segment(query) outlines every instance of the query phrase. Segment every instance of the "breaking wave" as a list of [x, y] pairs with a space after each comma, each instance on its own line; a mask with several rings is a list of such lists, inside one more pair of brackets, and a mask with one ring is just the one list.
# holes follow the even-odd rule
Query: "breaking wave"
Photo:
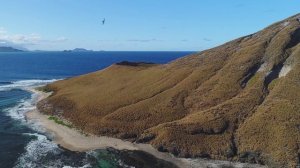
[[35, 139], [28, 143], [25, 148], [25, 152], [19, 158], [15, 167], [16, 168], [39, 168], [43, 167], [62, 168], [60, 167], [67, 168], [86, 168], [93, 167], [89, 164], [88, 157], [88, 153], [72, 153], [71, 151], [67, 151], [62, 149], [56, 144], [52, 142], [44, 135], [36, 133], [30, 134], [32, 133], [26, 133], [25, 136], [33, 136]]
[[23, 80], [12, 82], [2, 82], [0, 86], [0, 91], [8, 91], [14, 89], [18, 89], [27, 90], [33, 87], [37, 87], [43, 85], [53, 82], [57, 81], [57, 79], [53, 79], [49, 80]]
[[36, 108], [34, 102], [34, 100], [36, 96], [35, 94], [32, 94], [31, 98], [27, 99], [22, 99], [16, 106], [9, 108], [5, 109], [4, 111], [12, 118], [16, 120], [21, 120], [25, 121], [25, 113], [29, 111], [34, 110]]
[[[31, 131], [27, 133], [22, 133], [21, 136], [27, 136], [30, 140], [26, 145], [23, 153], [19, 157], [16, 162], [14, 168], [81, 168], [88, 168], [97, 167], [99, 159], [97, 152], [93, 151], [85, 152], [73, 152], [62, 148], [58, 145], [50, 140], [52, 135], [48, 133], [40, 126], [38, 122], [27, 122], [26, 119], [25, 114], [30, 111], [36, 109], [36, 105], [38, 98], [38, 93], [32, 93], [30, 97], [24, 98], [17, 102], [15, 106], [3, 110], [5, 113], [20, 124], [30, 128]], [[54, 80], [25, 80], [13, 82], [4, 82], [0, 83], [0, 92], [7, 92], [11, 91], [15, 89], [19, 89], [31, 92], [30, 90], [36, 87], [44, 85], [58, 80], [52, 79]], [[118, 165], [122, 167], [131, 167], [126, 165], [119, 160]]]
[[[25, 113], [29, 111], [33, 110], [36, 108], [37, 98], [37, 94], [33, 93], [30, 98], [23, 99], [18, 102], [14, 107], [8, 108], [4, 110], [10, 117], [17, 120], [21, 120], [25, 121]], [[57, 79], [53, 79], [49, 80], [22, 80], [14, 82], [4, 82], [9, 84], [4, 85], [0, 85], [0, 91], [9, 91], [15, 89], [19, 89], [23, 90], [28, 91], [33, 88], [48, 84], [49, 83], [57, 81]]]
[[[5, 109], [4, 108], [4, 112], [13, 119], [20, 122], [21, 125], [26, 125], [37, 133], [23, 133], [23, 136], [28, 136], [32, 140], [26, 145], [24, 153], [19, 157], [15, 165], [15, 168], [35, 168], [48, 167], [57, 168], [61, 167], [68, 168], [86, 168], [91, 167], [88, 160], [88, 153], [75, 153], [61, 148], [46, 137], [52, 135], [47, 135], [45, 131], [39, 126], [39, 123], [31, 123], [26, 122], [25, 113], [35, 109], [37, 101], [38, 96], [36, 93], [32, 93], [30, 97], [21, 100], [17, 102], [15, 106]], [[54, 79], [52, 80], [25, 80], [13, 82], [4, 82], [0, 83], [0, 91], [8, 91], [16, 89], [22, 89], [20, 90], [30, 91], [30, 89], [47, 84], [58, 80]]]

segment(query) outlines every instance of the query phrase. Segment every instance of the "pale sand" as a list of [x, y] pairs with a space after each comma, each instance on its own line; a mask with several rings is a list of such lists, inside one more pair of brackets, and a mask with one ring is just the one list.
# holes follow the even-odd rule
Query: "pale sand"
[[[179, 167], [187, 168], [191, 168], [212, 167], [216, 167], [228, 165], [235, 167], [261, 167], [263, 166], [238, 163], [231, 163], [227, 161], [220, 161], [200, 159], [189, 159], [177, 158], [167, 153], [163, 153], [158, 151], [149, 144], [139, 144], [121, 140], [119, 139], [102, 136], [87, 136], [74, 129], [71, 129], [65, 126], [57, 124], [53, 121], [48, 119], [49, 116], [42, 114], [36, 109], [25, 114], [28, 122], [33, 122], [38, 123], [39, 126], [43, 127], [46, 131], [52, 135], [52, 140], [63, 147], [72, 151], [79, 151], [83, 152], [98, 149], [104, 149], [110, 147], [120, 150], [138, 150], [146, 152], [153, 155], [158, 158], [173, 163]], [[38, 95], [37, 102], [49, 96], [51, 94], [42, 92], [33, 89], [29, 91], [31, 91]]]

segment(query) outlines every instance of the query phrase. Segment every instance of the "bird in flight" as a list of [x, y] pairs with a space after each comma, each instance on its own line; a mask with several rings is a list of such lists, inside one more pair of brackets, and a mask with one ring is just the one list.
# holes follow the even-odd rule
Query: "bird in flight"
[[105, 17], [102, 21], [102, 25], [106, 24], [105, 23]]

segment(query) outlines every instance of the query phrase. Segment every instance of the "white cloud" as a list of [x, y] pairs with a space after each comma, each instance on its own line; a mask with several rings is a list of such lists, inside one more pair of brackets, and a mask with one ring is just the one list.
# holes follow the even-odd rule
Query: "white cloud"
[[7, 33], [6, 32], [6, 30], [2, 27], [0, 27], [0, 35], [3, 34]]
[[18, 44], [33, 43], [38, 41], [42, 38], [37, 34], [31, 34], [27, 35], [19, 34], [11, 34], [2, 27], [0, 27], [0, 42], [1, 40], [3, 44], [3, 40], [4, 41], [10, 42]]
[[37, 34], [31, 34], [27, 35], [19, 34], [12, 35], [6, 34], [8, 35], [1, 37], [0, 35], [0, 39], [2, 38], [4, 40], [10, 41], [17, 44], [26, 44], [33, 45], [37, 44], [41, 41], [42, 37]]
[[36, 33], [26, 34], [12, 34], [8, 32], [5, 28], [1, 27], [0, 28], [0, 45], [7, 45], [24, 47], [28, 47], [34, 45], [38, 45], [48, 43], [46, 44], [53, 43], [64, 42], [68, 40], [66, 37], [60, 37], [53, 39], [46, 39], [42, 38], [42, 36]]
[[58, 42], [64, 42], [68, 40], [66, 37], [59, 37], [55, 40]]
[[64, 42], [68, 40], [66, 37], [59, 37], [55, 39], [41, 39], [40, 38], [39, 43], [57, 43]]
[[134, 39], [126, 40], [129, 42], [162, 42], [163, 40], [158, 39], [154, 38], [152, 39]]

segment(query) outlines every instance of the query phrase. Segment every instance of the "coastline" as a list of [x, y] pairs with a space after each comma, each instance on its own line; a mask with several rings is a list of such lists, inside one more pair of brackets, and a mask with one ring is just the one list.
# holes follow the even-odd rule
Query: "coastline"
[[[172, 163], [179, 167], [186, 168], [184, 167], [193, 168], [206, 167], [210, 166], [215, 167], [225, 166], [240, 167], [247, 167], [251, 168], [262, 167], [266, 167], [260, 165], [234, 162], [213, 160], [201, 159], [196, 159], [178, 158], [168, 153], [163, 153], [158, 151], [153, 147], [149, 144], [139, 144], [121, 140], [121, 139], [114, 138], [102, 136], [87, 136], [74, 129], [58, 124], [53, 121], [48, 119], [49, 116], [43, 114], [39, 112], [37, 108], [33, 110], [26, 113], [27, 122], [36, 123], [47, 131], [51, 136], [52, 141], [61, 146], [69, 150], [74, 151], [84, 152], [99, 149], [105, 149], [111, 147], [118, 150], [139, 150], [150, 154], [158, 158]], [[30, 92], [37, 95], [36, 99], [36, 103], [41, 100], [46, 98], [51, 95], [51, 93], [47, 93], [33, 89], [29, 89]]]

